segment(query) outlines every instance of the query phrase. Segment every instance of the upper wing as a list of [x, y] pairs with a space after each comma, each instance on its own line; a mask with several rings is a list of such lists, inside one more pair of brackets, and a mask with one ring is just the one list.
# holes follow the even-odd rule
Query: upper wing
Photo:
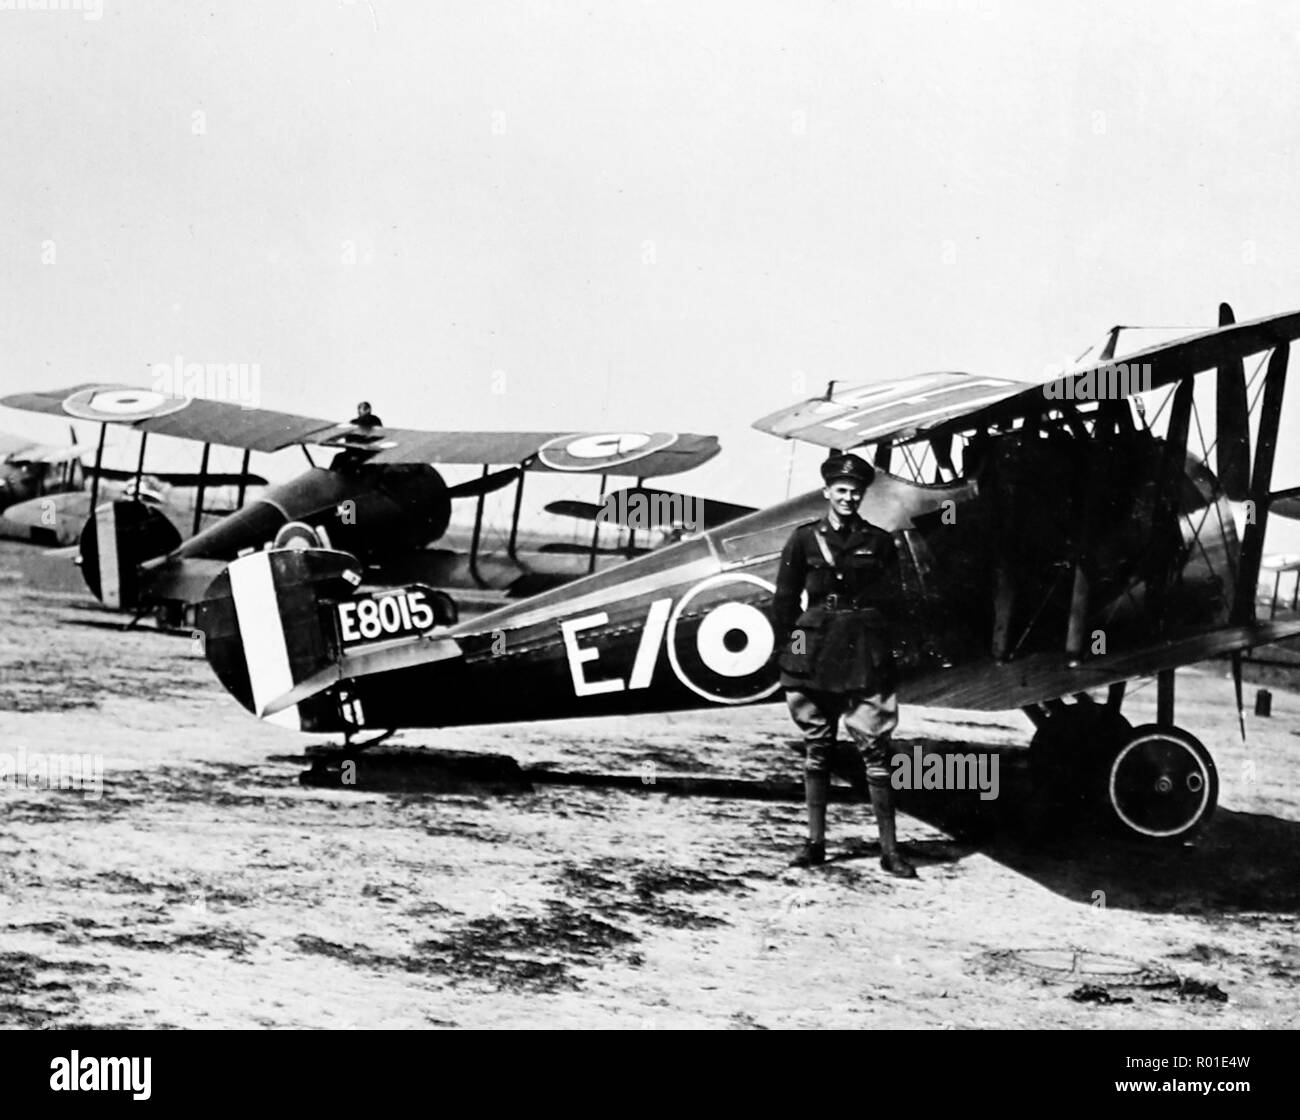
[[847, 450], [867, 443], [906, 442], [927, 428], [1021, 393], [1027, 383], [1001, 378], [954, 372], [941, 372], [866, 384], [847, 385], [822, 398], [807, 401], [768, 415], [754, 422], [753, 428], [786, 438], [793, 438], [837, 450]]
[[87, 420], [123, 424], [145, 432], [263, 452], [273, 452], [295, 444], [311, 444], [352, 451], [375, 463], [527, 464], [529, 469], [652, 477], [687, 470], [712, 458], [720, 450], [716, 437], [677, 433], [619, 432], [608, 433], [540, 432], [437, 432], [392, 428], [364, 429], [320, 419], [202, 398], [187, 398], [120, 384], [83, 384], [69, 389], [17, 394], [0, 398], [1, 406]]
[[[1119, 361], [1107, 360], [1024, 390], [1017, 395], [983, 407], [959, 419], [927, 426], [926, 435], [931, 436], [966, 429], [1042, 410], [1044, 402], [1095, 399], [1097, 385], [1104, 379], [1106, 397], [1128, 396], [1169, 385], [1187, 377], [1290, 342], [1300, 336], [1300, 312], [1292, 311], [1216, 328], [1131, 353]], [[1121, 368], [1126, 376], [1114, 376]]]
[[[1053, 401], [1094, 399], [1099, 378], [1105, 378], [1105, 396], [1126, 396], [1159, 388], [1193, 375], [1300, 338], [1300, 312], [1293, 311], [1220, 327], [1134, 352], [1119, 361], [1107, 360], [1043, 383], [1028, 384], [1003, 378], [959, 373], [936, 373], [866, 385], [854, 385], [763, 417], [753, 424], [754, 428], [843, 451], [868, 443], [900, 443], [952, 433], [1039, 412]], [[1125, 376], [1114, 376], [1121, 367]]]
[[327, 436], [352, 426], [269, 410], [244, 407], [236, 403], [198, 398], [179, 397], [127, 385], [89, 383], [67, 389], [15, 394], [0, 399], [0, 406], [92, 421], [123, 424], [145, 432], [270, 453], [294, 444], [319, 442]]
[[[613, 474], [649, 478], [688, 470], [713, 458], [721, 450], [716, 437], [686, 433], [644, 432], [430, 432], [400, 429], [377, 429], [370, 462], [397, 463], [497, 464], [526, 463], [529, 470], [575, 473]], [[349, 437], [347, 446], [356, 446]]]

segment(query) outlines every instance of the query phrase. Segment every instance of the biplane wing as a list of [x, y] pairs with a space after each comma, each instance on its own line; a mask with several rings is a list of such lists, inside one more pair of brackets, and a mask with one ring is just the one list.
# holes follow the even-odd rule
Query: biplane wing
[[315, 445], [352, 452], [376, 464], [524, 464], [528, 470], [621, 475], [646, 478], [686, 471], [709, 460], [720, 451], [716, 437], [684, 433], [539, 431], [523, 432], [426, 431], [394, 428], [361, 429], [354, 425], [202, 398], [186, 398], [126, 385], [91, 383], [60, 390], [18, 393], [0, 399], [1, 406], [70, 418], [123, 425], [142, 432], [267, 453], [298, 445]]
[[92, 422], [124, 425], [143, 432], [263, 452], [273, 452], [295, 444], [317, 442], [314, 438], [351, 427], [317, 419], [256, 408], [245, 408], [237, 403], [175, 396], [123, 384], [87, 383], [64, 389], [19, 393], [0, 398], [0, 406]]
[[[1226, 324], [1167, 343], [1162, 343], [1128, 354], [1120, 362], [1110, 359], [1021, 390], [1017, 394], [984, 405], [961, 416], [926, 424], [921, 434], [928, 438], [987, 425], [1022, 415], [1040, 412], [1050, 402], [1126, 397], [1171, 385], [1193, 374], [1233, 366], [1247, 356], [1282, 346], [1300, 337], [1300, 312], [1293, 311], [1234, 324], [1225, 304]], [[1140, 370], [1141, 376], [1115, 376], [1115, 371], [1123, 366], [1128, 374]], [[1241, 379], [1239, 370], [1233, 380]]]
[[997, 711], [1041, 703], [1221, 657], [1300, 636], [1300, 618], [1219, 627], [1106, 656], [1098, 656], [1072, 668], [1058, 652], [1031, 653], [1004, 665], [985, 664], [955, 667], [902, 688], [900, 697], [906, 702], [930, 706], [986, 711]]
[[518, 463], [533, 471], [619, 475], [642, 478], [656, 477], [688, 471], [714, 457], [721, 450], [715, 436], [682, 433], [614, 432], [429, 432], [401, 429], [377, 429], [383, 439], [368, 460], [375, 463], [490, 464]]
[[[754, 429], [842, 451], [868, 444], [898, 444], [944, 436], [1040, 412], [1052, 402], [1097, 399], [1099, 378], [1107, 398], [1124, 397], [1170, 385], [1191, 374], [1221, 367], [1300, 337], [1300, 312], [1290, 312], [1222, 326], [1130, 353], [1118, 362], [1108, 359], [1039, 384], [968, 373], [942, 372], [866, 384], [832, 385], [825, 396], [774, 412], [754, 422]], [[1120, 367], [1141, 372], [1141, 376], [1114, 376]]]
[[788, 439], [795, 439], [840, 451], [871, 443], [904, 442], [949, 419], [969, 415], [972, 411], [1023, 393], [1028, 384], [1004, 378], [956, 372], [938, 372], [866, 384], [850, 384], [836, 390], [834, 382], [825, 396], [766, 415], [753, 423], [753, 428]]

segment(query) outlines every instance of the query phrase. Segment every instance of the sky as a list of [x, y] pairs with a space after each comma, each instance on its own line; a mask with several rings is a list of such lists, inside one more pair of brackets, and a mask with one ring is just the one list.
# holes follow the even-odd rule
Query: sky
[[[886, 0], [876, 3], [746, 0], [505, 4], [367, 0], [160, 2], [129, 0], [0, 0], [0, 391], [57, 387], [98, 379], [149, 385], [160, 362], [256, 363], [261, 406], [345, 420], [364, 396], [390, 424], [440, 429], [677, 430], [718, 434], [724, 453], [680, 484], [689, 492], [760, 505], [813, 486], [821, 451], [789, 447], [748, 427], [755, 418], [821, 391], [828, 379], [867, 381], [943, 368], [1036, 380], [1100, 340], [1113, 323], [1209, 327], [1224, 299], [1244, 318], [1300, 307], [1300, 81], [1300, 10], [1283, 2], [1030, 3], [1025, 0]], [[0, 408], [0, 430], [60, 439], [64, 425]], [[1300, 485], [1300, 449], [1284, 443], [1275, 484]], [[1285, 429], [1300, 419], [1296, 374]]]

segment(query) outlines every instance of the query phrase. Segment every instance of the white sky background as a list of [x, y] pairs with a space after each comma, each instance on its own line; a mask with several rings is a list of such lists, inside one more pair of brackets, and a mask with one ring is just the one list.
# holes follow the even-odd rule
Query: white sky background
[[[905, 0], [853, 4], [672, 0], [654, 3], [172, 2], [105, 0], [101, 20], [77, 12], [0, 11], [0, 389], [54, 388], [96, 378], [148, 384], [155, 362], [258, 362], [262, 406], [346, 419], [363, 396], [388, 423], [420, 427], [686, 430], [719, 434], [723, 456], [679, 483], [686, 491], [760, 504], [785, 496], [788, 446], [748, 429], [753, 418], [820, 391], [828, 378], [860, 380], [948, 368], [1034, 379], [1098, 341], [1113, 322], [1211, 325], [1221, 299], [1243, 319], [1300, 306], [1300, 9], [1285, 3], [1029, 3], [1024, 0]], [[60, 440], [66, 425], [0, 409], [0, 429]], [[1300, 450], [1284, 445], [1275, 484], [1300, 484]], [[794, 490], [811, 488], [820, 451], [801, 450]], [[1300, 369], [1293, 371], [1288, 421], [1299, 417]]]

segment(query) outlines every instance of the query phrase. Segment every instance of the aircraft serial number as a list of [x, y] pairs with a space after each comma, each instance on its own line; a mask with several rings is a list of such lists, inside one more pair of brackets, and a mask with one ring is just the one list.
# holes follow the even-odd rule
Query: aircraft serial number
[[379, 639], [422, 632], [433, 624], [435, 616], [432, 608], [427, 602], [423, 591], [413, 590], [366, 599], [347, 601], [338, 604], [336, 608], [340, 635], [345, 644], [374, 641]]

